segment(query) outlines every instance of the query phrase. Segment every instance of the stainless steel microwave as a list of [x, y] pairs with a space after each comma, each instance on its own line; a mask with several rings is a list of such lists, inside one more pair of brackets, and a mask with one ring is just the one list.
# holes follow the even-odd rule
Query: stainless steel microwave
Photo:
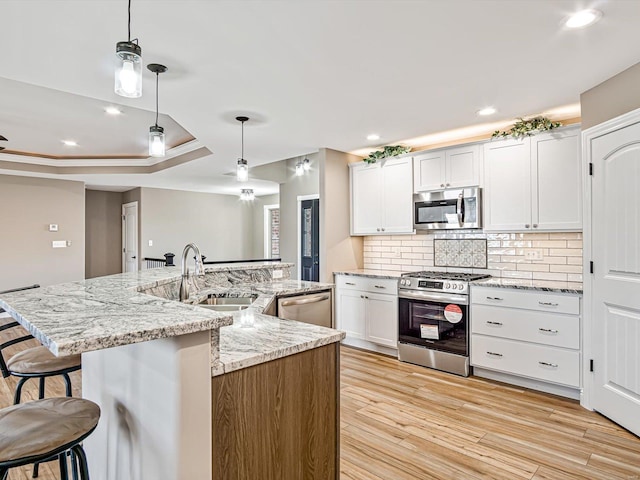
[[477, 187], [443, 190], [414, 194], [414, 226], [415, 230], [426, 229], [477, 229], [482, 227], [482, 219], [481, 210], [482, 206], [481, 189]]

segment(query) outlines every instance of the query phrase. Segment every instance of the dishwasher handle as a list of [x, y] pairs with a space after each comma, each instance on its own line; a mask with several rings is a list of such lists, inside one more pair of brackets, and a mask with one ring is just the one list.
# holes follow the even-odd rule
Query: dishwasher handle
[[311, 304], [331, 299], [330, 298], [330, 294], [323, 294], [321, 295], [314, 295], [310, 296], [308, 295], [303, 298], [299, 299], [287, 300], [282, 301], [280, 305], [283, 307], [302, 305]]

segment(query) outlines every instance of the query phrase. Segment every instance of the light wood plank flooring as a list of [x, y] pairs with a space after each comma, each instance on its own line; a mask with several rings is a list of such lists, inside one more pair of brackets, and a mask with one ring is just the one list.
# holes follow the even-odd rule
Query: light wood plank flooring
[[[341, 480], [514, 479], [559, 480], [587, 479], [591, 480], [640, 479], [640, 440], [598, 414], [582, 409], [577, 402], [473, 377], [467, 379], [399, 362], [392, 358], [343, 347], [341, 357]], [[0, 381], [0, 408], [11, 405], [16, 381], [11, 378]], [[40, 480], [58, 479], [56, 464], [41, 465]], [[63, 381], [56, 379], [48, 382], [47, 396], [63, 395]], [[11, 470], [9, 480], [26, 480], [31, 478], [31, 467]], [[28, 382], [23, 393], [25, 400], [37, 398], [37, 382]], [[34, 340], [9, 348], [9, 354], [37, 344]], [[80, 395], [80, 374], [72, 374], [75, 395]]]
[[640, 479], [640, 439], [596, 413], [583, 409], [578, 402], [474, 377], [464, 378], [400, 362], [392, 358], [343, 347], [341, 357], [341, 480], [478, 479], [593, 480]]

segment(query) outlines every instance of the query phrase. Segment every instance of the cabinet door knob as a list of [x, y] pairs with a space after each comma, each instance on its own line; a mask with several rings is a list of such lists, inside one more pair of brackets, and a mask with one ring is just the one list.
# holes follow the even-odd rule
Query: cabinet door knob
[[538, 228], [538, 224], [533, 224], [533, 228]]
[[530, 224], [525, 224], [525, 228], [530, 228]]
[[442, 184], [439, 186], [444, 187], [445, 187], [445, 184]]
[[450, 186], [450, 183], [447, 183], [446, 186]]
[[380, 232], [380, 228], [377, 228], [377, 231]]
[[385, 228], [381, 228], [381, 231], [385, 231]]

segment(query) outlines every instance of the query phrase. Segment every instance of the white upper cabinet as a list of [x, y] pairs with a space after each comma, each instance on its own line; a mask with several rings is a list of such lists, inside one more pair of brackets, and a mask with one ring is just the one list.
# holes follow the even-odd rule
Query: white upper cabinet
[[582, 198], [581, 161], [579, 153], [579, 130], [572, 130], [555, 135], [539, 135], [532, 138], [532, 184], [537, 187], [532, 192], [532, 225], [538, 225], [538, 230], [582, 230]]
[[437, 190], [447, 188], [457, 188], [480, 185], [480, 155], [481, 149], [477, 144], [423, 153], [414, 157], [414, 192]]
[[410, 157], [387, 159], [372, 165], [362, 163], [350, 165], [351, 195], [351, 235], [391, 234], [398, 233], [413, 233], [412, 162]]
[[517, 140], [513, 139], [492, 141], [484, 145], [484, 229], [488, 231], [565, 231], [582, 229], [582, 214], [581, 177], [579, 151], [579, 128], [570, 128], [555, 132], [541, 134]]

